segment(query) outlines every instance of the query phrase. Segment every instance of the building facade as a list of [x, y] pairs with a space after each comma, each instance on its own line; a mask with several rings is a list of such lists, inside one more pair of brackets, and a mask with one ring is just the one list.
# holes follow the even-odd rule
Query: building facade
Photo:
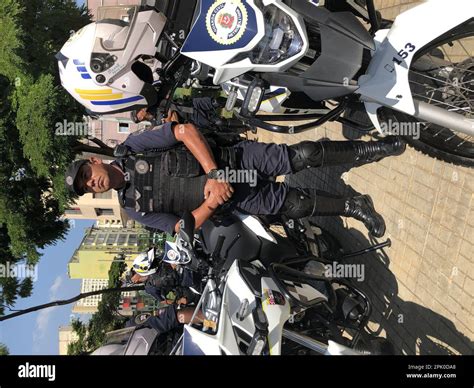
[[[102, 295], [94, 295], [80, 300], [75, 304], [72, 310], [73, 313], [78, 313], [82, 314], [89, 313], [91, 314], [97, 311], [98, 304], [102, 299]], [[92, 279], [86, 278], [82, 279], [81, 286], [81, 293], [85, 293], [100, 290], [108, 287], [108, 279]]]
[[123, 293], [121, 294], [120, 303], [118, 310], [118, 313], [123, 316], [132, 316], [136, 315], [140, 313], [148, 312], [152, 312], [156, 310], [161, 306], [159, 302], [154, 298], [143, 291], [133, 291], [135, 292]]
[[94, 228], [87, 228], [85, 235], [80, 245], [76, 250], [70, 260], [68, 266], [69, 277], [72, 279], [108, 279], [108, 272], [112, 263], [117, 255], [121, 254], [125, 254], [127, 266], [130, 266], [137, 254], [144, 250], [149, 242], [149, 232], [140, 228]]
[[68, 347], [69, 344], [78, 340], [78, 335], [73, 331], [72, 327], [68, 325], [69, 326], [60, 326], [59, 329], [58, 333], [59, 341], [59, 355], [67, 355], [67, 351]]
[[87, 193], [77, 199], [74, 205], [65, 211], [65, 218], [72, 219], [97, 220], [103, 222], [109, 221], [112, 224], [122, 224], [122, 214], [117, 191], [115, 190], [109, 190], [108, 192], [102, 193]]

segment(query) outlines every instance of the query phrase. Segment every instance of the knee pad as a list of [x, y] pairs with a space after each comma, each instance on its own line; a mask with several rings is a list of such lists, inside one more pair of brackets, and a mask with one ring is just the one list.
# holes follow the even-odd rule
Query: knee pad
[[286, 216], [293, 219], [307, 217], [312, 215], [314, 211], [315, 203], [315, 199], [306, 193], [301, 190], [297, 189], [290, 189], [286, 197], [282, 208], [281, 213]]
[[304, 141], [297, 144], [290, 146], [290, 159], [291, 165], [295, 172], [301, 171], [307, 168], [316, 167], [321, 166], [323, 161], [323, 147], [321, 143], [322, 142]]

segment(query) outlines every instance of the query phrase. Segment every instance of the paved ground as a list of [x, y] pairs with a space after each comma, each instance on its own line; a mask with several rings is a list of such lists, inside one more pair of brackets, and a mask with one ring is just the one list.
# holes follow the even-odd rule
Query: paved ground
[[[387, 235], [392, 241], [392, 247], [379, 254], [369, 254], [351, 261], [365, 263], [366, 279], [362, 286], [370, 295], [374, 304], [374, 311], [370, 327], [374, 332], [388, 337], [402, 354], [473, 354], [474, 319], [474, 169], [462, 168], [438, 161], [409, 148], [402, 157], [386, 159], [379, 163], [355, 168], [328, 168], [309, 170], [289, 178], [290, 183], [308, 187], [315, 187], [342, 195], [356, 193], [367, 193], [371, 195], [379, 212], [384, 216], [387, 224]], [[317, 218], [318, 222], [338, 236], [346, 248], [352, 250], [369, 245], [370, 241], [364, 227], [356, 221], [336, 218]], [[323, 127], [295, 135], [278, 135], [263, 131], [258, 132], [258, 140], [268, 142], [274, 141], [290, 144], [306, 139], [330, 138], [335, 139], [353, 138], [359, 135], [346, 127], [343, 131], [339, 124], [330, 124]], [[414, 5], [414, 1], [383, 0], [375, 2], [385, 17], [392, 18], [406, 8]], [[362, 140], [370, 140], [366, 135]]]

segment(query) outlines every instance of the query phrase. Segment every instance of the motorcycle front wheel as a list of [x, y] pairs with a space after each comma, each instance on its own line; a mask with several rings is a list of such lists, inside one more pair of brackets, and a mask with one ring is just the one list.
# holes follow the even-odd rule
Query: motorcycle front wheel
[[[417, 54], [410, 69], [409, 78], [412, 93], [414, 98], [447, 110], [461, 114], [470, 119], [474, 119], [474, 19], [440, 37], [422, 49]], [[405, 137], [408, 143], [423, 153], [441, 160], [458, 165], [472, 167], [474, 166], [474, 137], [430, 123], [418, 122], [419, 139], [409, 136]], [[413, 123], [414, 118], [405, 114], [391, 111], [398, 122]]]

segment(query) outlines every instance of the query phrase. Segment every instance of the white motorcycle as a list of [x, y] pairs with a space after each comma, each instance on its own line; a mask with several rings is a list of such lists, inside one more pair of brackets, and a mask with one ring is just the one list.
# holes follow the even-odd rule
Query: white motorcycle
[[[427, 1], [399, 15], [389, 29], [379, 29], [380, 22], [372, 0], [328, 2], [327, 8], [318, 7], [315, 1], [299, 0], [226, 0], [220, 1], [202, 0], [199, 14], [190, 33], [181, 50], [182, 54], [215, 69], [212, 75], [214, 84], [220, 84], [229, 95], [228, 108], [232, 108], [238, 100], [238, 116], [248, 125], [278, 132], [295, 133], [335, 120], [361, 130], [377, 129], [383, 134], [406, 135], [409, 142], [434, 156], [460, 164], [474, 166], [474, 58], [474, 4], [468, 0], [454, 0], [448, 4], [435, 0]], [[270, 121], [306, 120], [317, 119], [300, 125], [283, 126]], [[365, 28], [355, 14], [369, 21], [372, 27], [370, 31]], [[332, 12], [328, 9], [347, 10], [352, 12]], [[274, 115], [256, 115], [260, 110]]]
[[[428, 154], [453, 163], [474, 166], [474, 127], [473, 112], [474, 90], [474, 3], [470, 0], [428, 0], [398, 16], [393, 23], [379, 19], [372, 0], [327, 1], [323, 8], [317, 0], [198, 0], [174, 0], [159, 9], [152, 7], [124, 6], [99, 8], [97, 22], [88, 25], [71, 37], [58, 55], [59, 69], [63, 85], [74, 97], [91, 111], [99, 114], [126, 111], [157, 104], [169, 95], [169, 90], [181, 85], [184, 79], [195, 79], [221, 86], [228, 94], [227, 105], [246, 125], [283, 133], [297, 133], [335, 120], [362, 131], [377, 130], [384, 134], [404, 134], [409, 142]], [[272, 122], [309, 120], [305, 124], [284, 126]], [[363, 25], [364, 20], [371, 24], [370, 31]], [[161, 68], [159, 75], [151, 69]], [[271, 115], [256, 114], [260, 110]], [[195, 6], [193, 18], [189, 11]]]
[[[329, 238], [322, 235], [321, 229], [307, 224], [305, 229], [302, 220], [292, 220], [286, 230], [289, 236], [300, 234], [321, 253], [317, 256], [306, 251], [308, 246], [298, 253], [293, 237], [284, 238], [273, 232], [256, 217], [243, 215], [226, 217], [219, 221], [207, 221], [196, 235], [193, 235], [194, 219], [190, 214], [183, 218], [176, 242], [164, 257], [179, 265], [187, 265], [198, 271], [204, 271], [206, 283], [191, 322], [184, 326], [184, 333], [170, 354], [193, 355], [225, 355], [338, 354], [352, 355], [361, 354], [389, 354], [393, 352], [391, 344], [384, 339], [371, 336], [365, 330], [371, 311], [371, 305], [366, 295], [346, 279], [328, 277], [324, 263], [330, 262], [322, 257], [322, 252], [328, 254]], [[386, 242], [368, 249], [374, 250], [390, 244]], [[356, 251], [349, 256], [361, 254]]]

